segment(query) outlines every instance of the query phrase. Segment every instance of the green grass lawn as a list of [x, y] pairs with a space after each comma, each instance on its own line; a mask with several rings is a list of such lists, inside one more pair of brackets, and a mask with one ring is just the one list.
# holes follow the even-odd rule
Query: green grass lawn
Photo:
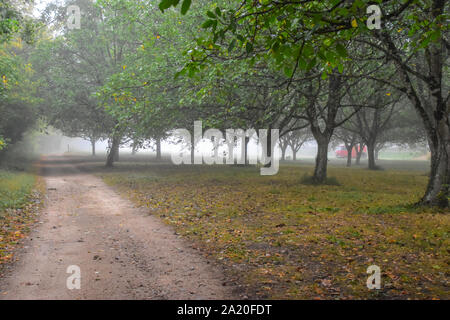
[[421, 152], [417, 151], [406, 151], [408, 150], [402, 151], [381, 150], [379, 154], [379, 158], [381, 159], [402, 160], [411, 160], [413, 159], [425, 155]]
[[[258, 169], [250, 167], [149, 165], [142, 163], [121, 163], [114, 169], [100, 171], [99, 175], [138, 205], [147, 207], [150, 214], [156, 215], [175, 228], [178, 233], [190, 239], [207, 255], [226, 266], [230, 277], [241, 283], [251, 298], [301, 299], [306, 298], [358, 298], [417, 299], [448, 298], [449, 246], [450, 218], [448, 214], [430, 209], [415, 209], [409, 205], [419, 200], [425, 189], [427, 178], [423, 171], [373, 171], [333, 167], [329, 168], [329, 176], [336, 178], [341, 186], [313, 186], [300, 184], [302, 177], [312, 171], [312, 166], [282, 166], [277, 176], [260, 176]], [[367, 290], [367, 268], [372, 264], [379, 265], [382, 273], [382, 290]]]
[[29, 196], [35, 183], [35, 176], [31, 174], [21, 172], [16, 172], [10, 171], [0, 170], [0, 210], [4, 210], [8, 208], [12, 209], [16, 209], [22, 207], [26, 203]]
[[37, 180], [36, 175], [30, 173], [4, 170], [0, 170], [0, 266], [12, 258], [13, 250], [18, 241], [29, 231], [30, 224], [34, 222], [35, 215], [40, 203], [39, 196], [36, 190], [37, 184]]

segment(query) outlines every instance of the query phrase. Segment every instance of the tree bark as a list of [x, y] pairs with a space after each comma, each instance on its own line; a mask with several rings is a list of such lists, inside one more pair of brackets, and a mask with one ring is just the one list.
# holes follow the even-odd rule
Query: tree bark
[[195, 133], [191, 132], [191, 162], [192, 165], [195, 164], [195, 139], [194, 134]]
[[368, 160], [368, 169], [371, 170], [375, 170], [377, 169], [375, 161], [375, 143], [373, 142], [367, 142]]
[[[318, 184], [321, 184], [325, 182], [327, 177], [328, 155], [328, 146], [336, 125], [335, 121], [340, 105], [341, 94], [340, 93], [343, 84], [342, 77], [335, 71], [329, 76], [328, 85], [328, 97], [326, 105], [327, 113], [325, 118], [326, 126], [322, 131], [319, 121], [319, 110], [316, 109], [317, 96], [315, 96], [310, 100], [306, 110], [310, 123], [310, 128], [318, 146], [313, 181]], [[312, 89], [311, 84], [310, 87]]]
[[363, 152], [365, 146], [364, 145], [360, 143], [361, 144], [358, 144], [357, 155], [355, 163], [356, 165], [360, 165], [360, 162]]
[[327, 177], [328, 154], [328, 151], [329, 139], [323, 138], [317, 140], [318, 148], [315, 165], [314, 175], [313, 178], [314, 182], [319, 183], [324, 183]]
[[437, 206], [444, 208], [449, 208], [449, 202], [450, 170], [450, 128], [449, 123], [442, 119], [439, 124], [439, 128], [432, 137], [434, 141], [430, 143], [431, 157], [431, 171], [426, 191], [419, 204]]
[[269, 168], [271, 167], [272, 157], [273, 152], [272, 147], [272, 134], [270, 126], [267, 133], [267, 143], [265, 147], [263, 144], [263, 152], [266, 152], [267, 158], [270, 158], [270, 160], [266, 165], [265, 163], [264, 167]]
[[249, 165], [249, 159], [248, 150], [248, 146], [250, 139], [249, 137], [245, 137], [245, 141], [244, 156], [243, 154], [245, 161], [245, 165]]
[[[375, 34], [382, 42], [384, 42], [391, 56], [396, 58], [392, 59], [397, 66], [398, 73], [405, 87], [401, 90], [407, 95], [424, 124], [431, 153], [431, 165], [430, 176], [426, 191], [419, 204], [424, 205], [431, 206], [435, 205], [444, 208], [449, 208], [450, 162], [450, 128], [448, 104], [448, 90], [445, 90], [442, 81], [445, 62], [448, 57], [442, 36], [440, 40], [432, 43], [429, 47], [425, 48], [424, 69], [428, 71], [427, 77], [421, 77], [419, 73], [414, 75], [419, 81], [423, 81], [426, 85], [430, 96], [424, 100], [413, 84], [411, 77], [411, 72], [402, 62], [402, 54], [393, 41], [387, 31]], [[432, 9], [431, 13], [433, 20], [444, 13], [446, 1], [442, 0], [434, 0], [432, 3]]]
[[296, 161], [297, 159], [297, 150], [296, 152], [294, 148], [292, 148], [293, 156], [293, 160]]
[[345, 145], [347, 152], [347, 161], [346, 165], [347, 167], [351, 167], [352, 161], [352, 153], [354, 145], [352, 144], [348, 145], [348, 144]]
[[162, 159], [161, 152], [161, 140], [162, 139], [158, 138], [156, 140], [156, 160], [160, 161]]
[[113, 167], [114, 163], [114, 162], [118, 160], [118, 155], [120, 143], [120, 138], [116, 135], [114, 135], [112, 139], [111, 146], [107, 156], [106, 165], [106, 167]]
[[[444, 48], [443, 37], [441, 34], [441, 40], [430, 45], [425, 51], [425, 55], [429, 70], [429, 77], [427, 84], [431, 97], [428, 103], [433, 107], [428, 106], [430, 118], [428, 115], [424, 116], [424, 108], [413, 87], [409, 80], [410, 88], [408, 95], [415, 103], [414, 105], [424, 122], [431, 151], [431, 168], [430, 177], [426, 191], [421, 201], [421, 204], [430, 205], [436, 205], [443, 208], [449, 208], [450, 168], [450, 128], [448, 98], [448, 89], [443, 82], [443, 74], [446, 60], [448, 59], [448, 49]], [[433, 18], [436, 18], [445, 12], [445, 8], [447, 1], [441, 0], [433, 0], [432, 11]]]
[[285, 155], [286, 151], [286, 147], [282, 148], [281, 149], [281, 153], [282, 153], [281, 157], [284, 162], [286, 160]]
[[96, 139], [92, 138], [91, 141], [92, 152], [92, 156], [96, 156]]

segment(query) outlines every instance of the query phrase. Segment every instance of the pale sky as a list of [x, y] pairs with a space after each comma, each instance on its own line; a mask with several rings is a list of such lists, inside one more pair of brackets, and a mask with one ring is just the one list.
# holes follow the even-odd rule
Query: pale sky
[[55, 0], [34, 0], [35, 6], [33, 12], [33, 16], [37, 18], [41, 15], [40, 14], [45, 8], [48, 3], [55, 2]]

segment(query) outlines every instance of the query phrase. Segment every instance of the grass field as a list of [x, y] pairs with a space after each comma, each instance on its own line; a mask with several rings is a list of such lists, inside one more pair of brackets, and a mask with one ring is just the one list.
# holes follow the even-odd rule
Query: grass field
[[29, 231], [30, 225], [34, 222], [36, 213], [40, 203], [40, 196], [36, 190], [37, 184], [37, 180], [36, 175], [30, 173], [4, 170], [0, 170], [0, 272], [1, 270], [1, 265], [11, 259], [13, 254], [13, 249], [20, 239]]
[[[226, 267], [231, 278], [240, 283], [250, 298], [266, 298], [309, 299], [334, 298], [345, 299], [356, 298], [421, 299], [448, 298], [449, 244], [450, 218], [448, 214], [431, 209], [420, 209], [409, 206], [423, 194], [428, 179], [423, 169], [407, 171], [370, 171], [359, 168], [330, 167], [329, 176], [336, 178], [341, 186], [313, 186], [300, 184], [302, 177], [313, 170], [309, 165], [283, 165], [276, 176], [260, 176], [256, 167], [199, 166], [175, 166], [164, 164], [124, 163], [111, 170], [99, 169], [102, 178], [140, 206], [148, 207], [149, 213], [160, 217], [175, 228], [178, 233], [192, 240], [204, 253]], [[382, 269], [382, 290], [367, 290], [367, 268], [375, 264]]]
[[385, 159], [406, 160], [411, 160], [413, 159], [425, 155], [421, 152], [417, 151], [400, 151], [382, 150], [379, 155], [380, 159]]

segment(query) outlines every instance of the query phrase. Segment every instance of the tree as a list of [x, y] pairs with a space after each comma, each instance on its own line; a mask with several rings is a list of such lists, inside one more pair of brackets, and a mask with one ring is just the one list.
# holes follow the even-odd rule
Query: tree
[[25, 62], [28, 51], [28, 47], [20, 38], [16, 38], [8, 43], [2, 44], [0, 48], [0, 73], [1, 77], [0, 92], [0, 158], [8, 152], [9, 147], [20, 141], [25, 133], [34, 126], [37, 117], [35, 108], [36, 100], [34, 96], [36, 88], [36, 84], [29, 80], [33, 73], [31, 66]]
[[[375, 157], [377, 146], [384, 143], [380, 139], [383, 134], [386, 138], [388, 137], [387, 132], [390, 128], [392, 116], [394, 115], [396, 105], [399, 99], [392, 100], [381, 97], [382, 98], [377, 98], [377, 104], [375, 108], [365, 107], [367, 108], [361, 108], [350, 121], [350, 125], [345, 127], [349, 128], [353, 127], [353, 129], [346, 129], [352, 131], [360, 137], [365, 146], [367, 146], [368, 154], [368, 166], [369, 170], [374, 170], [378, 168], [375, 163], [376, 157]], [[392, 96], [389, 92], [387, 96]], [[355, 137], [354, 144], [357, 137]]]
[[353, 149], [357, 146], [357, 142], [359, 137], [358, 133], [350, 131], [351, 130], [346, 130], [344, 126], [338, 128], [337, 129], [334, 134], [337, 139], [343, 142], [345, 147], [347, 151], [347, 159], [346, 166], [350, 168], [352, 163]]
[[35, 34], [38, 24], [32, 18], [23, 16], [17, 7], [17, 4], [11, 1], [7, 0], [0, 0], [0, 44], [9, 42], [11, 40], [16, 37], [20, 38], [28, 43], [33, 43]]
[[[450, 181], [450, 137], [448, 99], [448, 84], [443, 81], [444, 68], [450, 47], [447, 34], [449, 27], [446, 23], [449, 8], [445, 0], [383, 1], [383, 23], [380, 30], [366, 27], [366, 9], [370, 1], [360, 0], [351, 2], [343, 1], [307, 1], [306, 3], [269, 1], [245, 1], [233, 3], [235, 6], [228, 10], [218, 9], [210, 14], [202, 26], [211, 31], [211, 37], [202, 41], [200, 46], [196, 46], [190, 54], [191, 59], [186, 65], [187, 70], [198, 70], [208, 57], [209, 48], [231, 54], [235, 48], [245, 51], [249, 59], [261, 58], [271, 60], [289, 75], [294, 75], [298, 69], [308, 70], [319, 64], [326, 73], [332, 73], [335, 68], [343, 70], [343, 59], [348, 59], [344, 44], [356, 41], [384, 54], [385, 60], [395, 67], [396, 73], [376, 79], [405, 94], [423, 121], [431, 151], [431, 174], [425, 194], [419, 203], [427, 205], [449, 206], [448, 200]], [[177, 5], [179, 1], [162, 0], [160, 9], [164, 10], [172, 5]], [[392, 81], [392, 76], [398, 76], [398, 81]], [[183, 12], [190, 6], [185, 3]]]
[[[22, 45], [22, 40], [27, 43], [32, 43], [34, 39], [34, 33], [37, 26], [32, 19], [23, 17], [16, 7], [16, 5], [8, 0], [0, 0], [0, 46], [0, 75], [1, 79], [0, 90], [0, 109], [2, 116], [0, 120], [0, 151], [5, 151], [10, 143], [14, 143], [21, 139], [22, 135], [32, 124], [26, 112], [30, 110], [30, 106], [25, 104], [23, 98], [10, 99], [8, 96], [9, 91], [15, 88], [21, 79], [20, 74], [25, 71], [20, 58], [14, 51], [12, 46], [21, 49]], [[22, 115], [25, 121], [22, 128], [18, 127], [16, 121]]]
[[[396, 69], [399, 80], [395, 83], [380, 79], [406, 95], [423, 122], [431, 152], [431, 169], [429, 182], [425, 193], [420, 202], [422, 204], [449, 207], [450, 169], [450, 144], [449, 95], [448, 84], [444, 80], [444, 70], [450, 47], [446, 33], [449, 27], [445, 22], [448, 17], [449, 8], [445, 0], [434, 0], [432, 1], [420, 1], [416, 4], [410, 6], [397, 18], [385, 24], [383, 29], [372, 34], [371, 40], [364, 41], [369, 45], [378, 49], [383, 52]], [[409, 29], [408, 37], [410, 41], [405, 43], [405, 36], [396, 36], [395, 32], [403, 28]]]
[[[124, 51], [136, 48], [130, 36], [134, 31], [121, 24], [115, 25], [113, 18], [121, 10], [119, 3], [105, 1], [94, 4], [87, 0], [78, 0], [73, 3], [81, 7], [83, 28], [70, 30], [65, 24], [67, 20], [66, 6], [49, 5], [45, 17], [57, 17], [53, 27], [59, 31], [59, 35], [53, 39], [39, 43], [34, 56], [34, 64], [39, 70], [38, 75], [42, 84], [40, 92], [45, 101], [41, 106], [43, 114], [47, 117], [48, 122], [69, 136], [83, 137], [91, 141], [93, 154], [95, 152], [95, 141], [102, 138], [109, 138], [111, 145], [108, 155], [106, 165], [111, 167], [117, 157], [120, 144], [128, 128], [126, 119], [122, 118], [117, 119], [110, 115], [104, 107], [105, 98], [96, 94], [106, 82], [108, 78], [126, 68], [122, 63]], [[114, 104], [125, 97], [111, 97], [107, 98]]]
[[296, 130], [288, 132], [288, 133], [281, 138], [280, 137], [280, 141], [284, 140], [286, 143], [286, 145], [290, 147], [292, 151], [294, 161], [297, 160], [297, 154], [298, 152], [304, 144], [306, 142], [311, 139], [311, 134], [308, 130], [304, 129], [300, 130]]

